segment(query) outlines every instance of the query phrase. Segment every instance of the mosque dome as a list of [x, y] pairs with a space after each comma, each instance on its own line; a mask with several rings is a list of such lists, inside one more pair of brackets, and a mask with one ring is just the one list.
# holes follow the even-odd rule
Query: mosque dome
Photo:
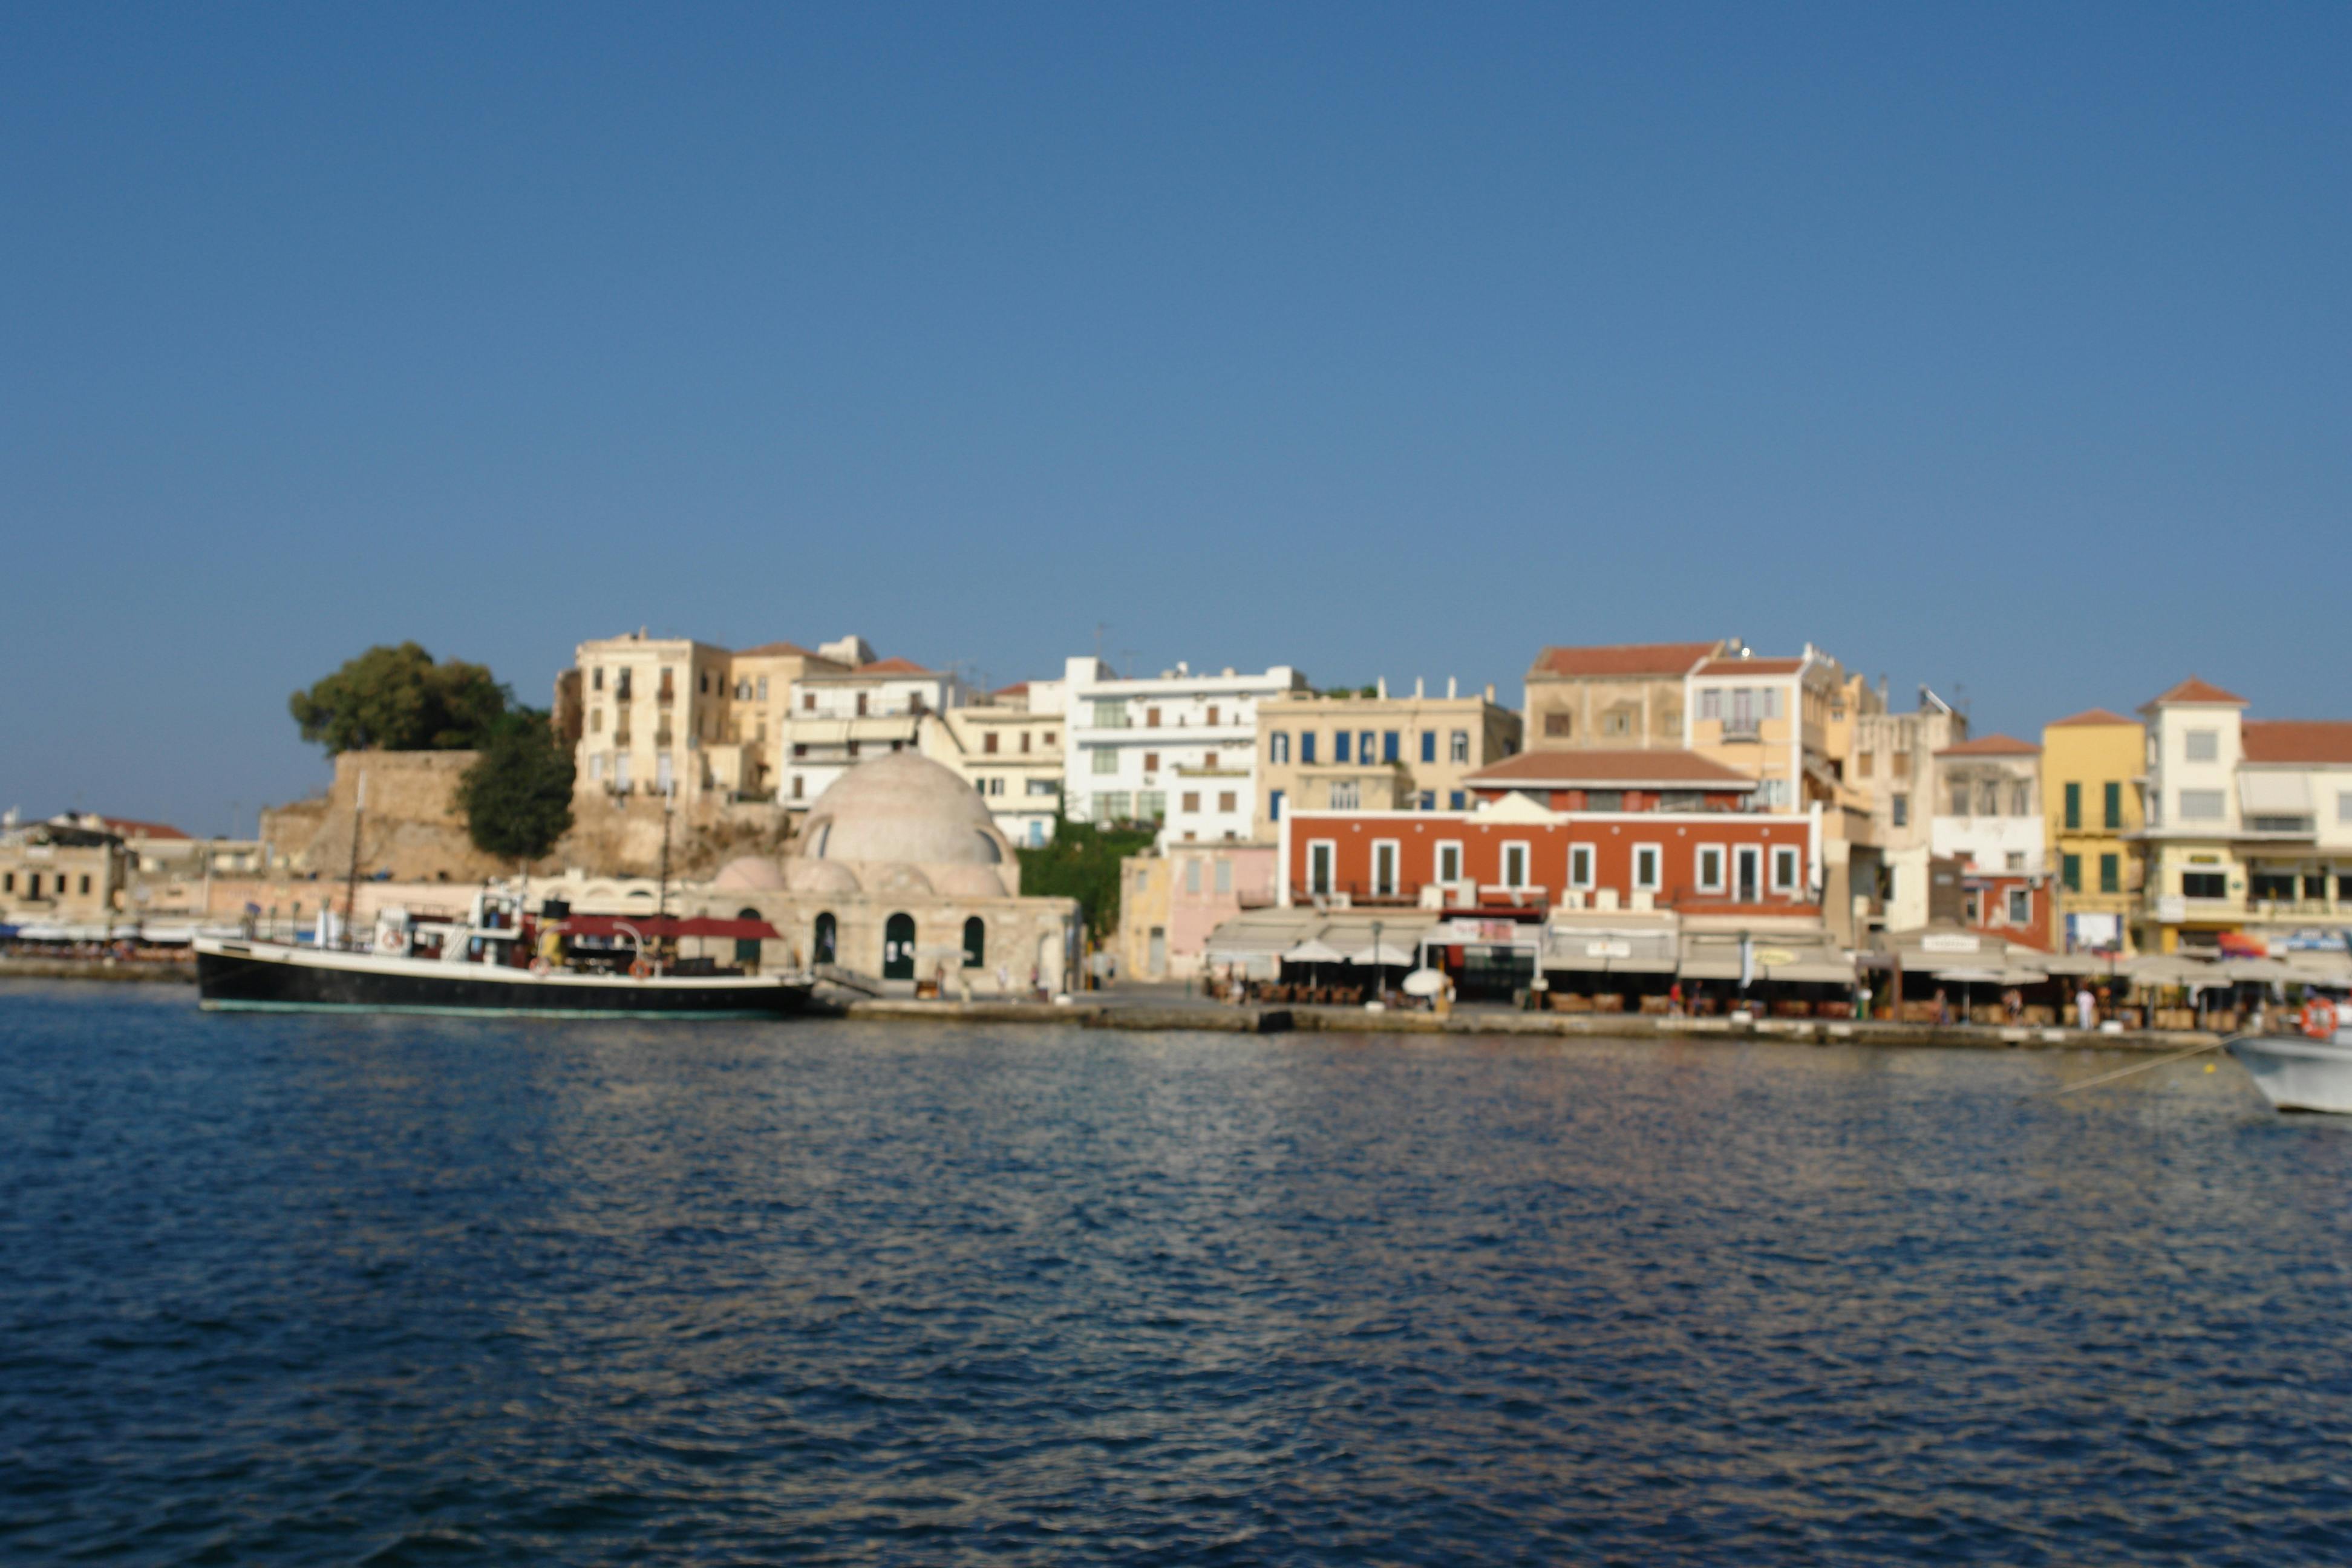
[[943, 765], [909, 751], [873, 758], [849, 769], [813, 802], [799, 842], [798, 856], [802, 860], [897, 865], [993, 867], [1011, 860], [1010, 847], [982, 800], [969, 783]]
[[936, 890], [942, 895], [965, 898], [1000, 898], [1005, 896], [1005, 888], [995, 869], [986, 865], [965, 864], [948, 867], [932, 879]]
[[849, 893], [860, 890], [860, 880], [846, 866], [833, 862], [796, 858], [788, 862], [784, 869], [785, 885], [792, 890], [807, 893]]
[[784, 890], [788, 886], [783, 871], [774, 861], [761, 857], [746, 856], [730, 860], [717, 872], [711, 886], [719, 889], [751, 891]]

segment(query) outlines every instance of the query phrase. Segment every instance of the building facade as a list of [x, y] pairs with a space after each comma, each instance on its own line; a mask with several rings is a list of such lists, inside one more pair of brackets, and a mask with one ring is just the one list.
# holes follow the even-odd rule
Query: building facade
[[59, 927], [90, 928], [102, 937], [121, 908], [128, 883], [130, 861], [122, 837], [110, 832], [58, 822], [39, 822], [0, 829], [0, 923], [24, 928]]
[[2243, 827], [2236, 785], [2242, 752], [2242, 699], [2192, 676], [2144, 706], [2147, 789], [2140, 841], [2147, 859], [2144, 890], [2136, 919], [2142, 952], [2218, 952], [2221, 936], [2242, 930], [2247, 918], [2247, 869], [2237, 852]]
[[1150, 679], [1119, 679], [1097, 658], [1071, 658], [1061, 684], [1068, 715], [1063, 797], [1069, 818], [1097, 824], [1134, 823], [1156, 826], [1160, 843], [1242, 843], [1254, 839], [1257, 796], [1257, 705], [1263, 700], [1307, 691], [1305, 678], [1290, 667], [1277, 666], [1261, 673], [1194, 673], [1183, 665]]
[[1275, 844], [1179, 843], [1150, 854], [1132, 857], [1122, 863], [1122, 895], [1118, 944], [1122, 974], [1130, 979], [1158, 981], [1191, 979], [1202, 974], [1209, 939], [1224, 922], [1242, 912], [1276, 904], [1276, 851]]
[[2102, 708], [2052, 721], [2042, 731], [2042, 805], [2045, 863], [2053, 874], [2053, 942], [2060, 951], [2129, 953], [2143, 880], [2143, 796], [2147, 741], [2141, 722]]
[[810, 669], [790, 684], [786, 715], [779, 721], [777, 738], [783, 788], [778, 802], [790, 811], [803, 811], [850, 768], [864, 759], [906, 751], [920, 751], [924, 723], [961, 704], [969, 694], [957, 678], [898, 658], [866, 661], [850, 668]]
[[1491, 688], [1482, 696], [1461, 697], [1450, 679], [1445, 697], [1429, 697], [1417, 680], [1411, 695], [1391, 695], [1383, 680], [1370, 695], [1297, 693], [1266, 699], [1257, 706], [1257, 804], [1253, 836], [1269, 841], [1286, 809], [1462, 810], [1469, 804], [1468, 776], [1519, 750], [1523, 725], [1518, 715], [1495, 703]]
[[1616, 750], [1654, 747], [1681, 748], [1689, 744], [1685, 722], [1686, 677], [1706, 660], [1740, 651], [1738, 638], [1675, 643], [1544, 647], [1525, 678], [1523, 743], [1528, 751], [1587, 747]]
[[1037, 681], [1003, 689], [981, 700], [944, 710], [920, 730], [920, 750], [970, 782], [1010, 840], [1019, 846], [1040, 847], [1050, 841], [1060, 808], [1066, 765], [1066, 703], [1060, 682]]

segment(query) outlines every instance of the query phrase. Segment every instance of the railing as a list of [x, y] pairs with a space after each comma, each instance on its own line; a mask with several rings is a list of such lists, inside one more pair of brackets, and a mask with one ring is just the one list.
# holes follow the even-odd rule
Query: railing
[[1761, 721], [1752, 717], [1745, 718], [1727, 718], [1721, 721], [1720, 738], [1725, 741], [1760, 741]]

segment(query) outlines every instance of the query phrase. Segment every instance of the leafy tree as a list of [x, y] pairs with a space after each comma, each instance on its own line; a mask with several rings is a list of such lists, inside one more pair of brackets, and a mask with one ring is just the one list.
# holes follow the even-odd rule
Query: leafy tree
[[1073, 897], [1082, 901], [1089, 932], [1098, 941], [1116, 928], [1119, 912], [1119, 861], [1150, 847], [1156, 835], [1150, 828], [1104, 827], [1057, 818], [1052, 840], [1043, 847], [1017, 848], [1022, 868], [1022, 890], [1024, 895]]
[[520, 708], [499, 719], [481, 748], [481, 756], [461, 775], [457, 796], [473, 843], [485, 853], [517, 861], [535, 860], [546, 856], [572, 824], [572, 799], [575, 771], [572, 754], [556, 735], [546, 712]]
[[483, 743], [509, 706], [510, 695], [486, 667], [452, 659], [436, 663], [428, 652], [415, 642], [371, 647], [307, 690], [292, 694], [289, 705], [305, 740], [321, 742], [330, 754], [367, 748], [399, 751], [472, 749]]

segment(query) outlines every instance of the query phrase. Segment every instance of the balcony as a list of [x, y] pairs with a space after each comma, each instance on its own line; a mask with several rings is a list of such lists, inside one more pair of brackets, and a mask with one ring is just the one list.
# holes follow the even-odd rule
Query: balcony
[[1761, 721], [1752, 717], [1730, 717], [1720, 721], [1720, 739], [1724, 742], [1761, 742]]

